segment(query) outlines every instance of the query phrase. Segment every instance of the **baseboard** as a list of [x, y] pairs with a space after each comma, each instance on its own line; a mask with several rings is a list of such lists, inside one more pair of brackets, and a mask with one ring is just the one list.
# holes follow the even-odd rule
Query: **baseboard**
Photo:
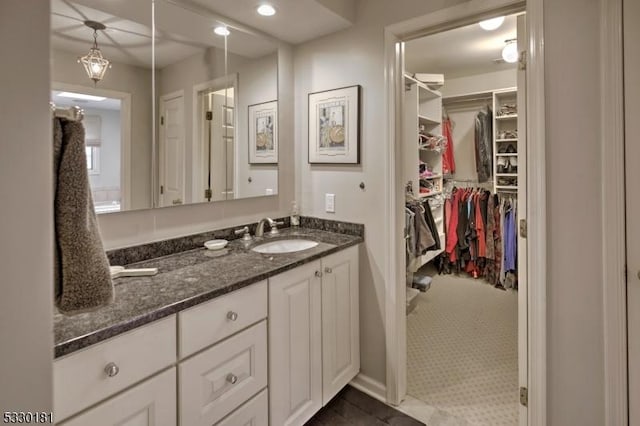
[[360, 373], [352, 380], [349, 384], [360, 391], [386, 404], [386, 386], [378, 381]]

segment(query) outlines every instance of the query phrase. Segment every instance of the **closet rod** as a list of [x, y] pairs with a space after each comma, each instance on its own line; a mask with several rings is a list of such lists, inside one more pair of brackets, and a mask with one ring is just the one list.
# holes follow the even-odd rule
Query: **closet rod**
[[69, 108], [62, 108], [56, 107], [54, 103], [50, 102], [50, 106], [53, 116], [57, 118], [62, 118], [71, 121], [82, 121], [84, 116], [84, 111], [80, 108], [78, 106], [74, 106]]
[[492, 101], [492, 96], [484, 96], [482, 97], [474, 97], [444, 98], [443, 101], [443, 106], [451, 105], [452, 104], [472, 102], [483, 101]]

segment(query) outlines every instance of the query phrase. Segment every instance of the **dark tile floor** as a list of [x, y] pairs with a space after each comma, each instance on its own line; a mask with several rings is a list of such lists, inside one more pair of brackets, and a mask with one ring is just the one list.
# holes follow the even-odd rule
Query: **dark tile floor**
[[425, 426], [424, 423], [418, 421], [392, 408], [356, 389], [350, 386], [347, 386], [313, 417], [306, 424], [306, 426], [344, 426], [348, 425], [367, 426], [382, 426], [386, 425], [403, 426]]

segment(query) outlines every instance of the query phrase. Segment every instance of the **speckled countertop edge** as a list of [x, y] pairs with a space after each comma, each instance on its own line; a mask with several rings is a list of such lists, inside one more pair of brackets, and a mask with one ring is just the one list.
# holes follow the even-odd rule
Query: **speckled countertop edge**
[[[240, 240], [230, 242], [228, 250], [242, 262], [258, 263], [262, 260], [277, 261], [273, 267], [265, 266], [257, 273], [235, 280], [231, 277], [228, 283], [213, 283], [211, 287], [183, 298], [178, 295], [172, 302], [150, 307], [148, 311], [110, 321], [107, 326], [91, 325], [94, 319], [111, 315], [117, 315], [119, 308], [109, 305], [92, 312], [71, 316], [59, 314], [54, 315], [55, 347], [55, 359], [97, 343], [231, 292], [261, 281], [273, 276], [358, 244], [365, 240], [360, 236], [340, 234], [316, 229], [300, 228], [286, 228], [277, 239], [290, 237], [299, 238], [307, 237], [320, 242], [319, 247], [295, 253], [275, 255], [271, 257], [249, 251]], [[170, 276], [184, 270], [197, 269], [200, 264], [188, 264], [208, 251], [204, 249], [196, 249], [136, 263], [130, 266], [147, 267], [159, 267], [160, 273], [153, 278], [119, 279], [116, 285], [116, 304], [135, 304], [136, 301], [119, 301], [118, 290], [133, 289], [131, 293], [138, 291], [142, 296], [146, 295], [143, 285], [155, 291], [159, 286], [151, 281], [181, 279]], [[168, 271], [163, 271], [162, 265], [180, 261], [189, 263], [185, 266], [180, 266]], [[180, 282], [168, 284], [161, 290], [179, 290]]]

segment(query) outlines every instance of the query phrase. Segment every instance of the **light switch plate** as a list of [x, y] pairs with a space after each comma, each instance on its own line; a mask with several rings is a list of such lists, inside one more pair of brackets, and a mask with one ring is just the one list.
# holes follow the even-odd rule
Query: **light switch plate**
[[335, 213], [335, 194], [332, 194], [328, 193], [326, 194], [325, 195], [325, 211], [329, 213]]

